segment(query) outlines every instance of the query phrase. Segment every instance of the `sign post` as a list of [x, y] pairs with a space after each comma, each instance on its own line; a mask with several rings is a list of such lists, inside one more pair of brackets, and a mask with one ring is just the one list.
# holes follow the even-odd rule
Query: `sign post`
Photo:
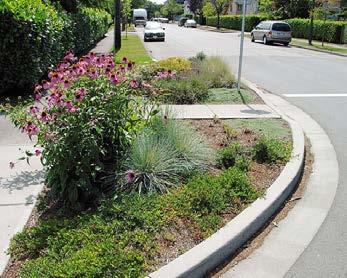
[[242, 26], [241, 32], [240, 47], [239, 63], [238, 72], [238, 77], [237, 88], [240, 93], [241, 83], [241, 75], [242, 67], [243, 51], [244, 39], [245, 23], [246, 7], [247, 1], [245, 0], [243, 2], [243, 9]]

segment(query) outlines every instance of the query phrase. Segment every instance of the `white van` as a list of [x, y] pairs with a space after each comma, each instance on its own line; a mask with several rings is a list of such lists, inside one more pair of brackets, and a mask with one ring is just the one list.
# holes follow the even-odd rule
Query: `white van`
[[134, 9], [133, 12], [133, 22], [135, 26], [141, 25], [145, 26], [147, 21], [147, 11], [144, 9]]

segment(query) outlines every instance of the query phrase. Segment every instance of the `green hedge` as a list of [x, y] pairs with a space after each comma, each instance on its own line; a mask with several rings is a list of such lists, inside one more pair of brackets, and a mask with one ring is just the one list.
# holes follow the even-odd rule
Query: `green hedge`
[[[220, 27], [223, 28], [237, 30], [241, 30], [242, 22], [242, 16], [238, 15], [229, 15], [225, 16], [221, 16], [220, 19]], [[245, 31], [250, 32], [260, 21], [265, 20], [266, 20], [266, 16], [252, 15], [248, 15], [247, 17], [246, 15], [245, 26]], [[211, 26], [217, 27], [217, 16], [213, 16], [211, 17], [207, 17], [206, 21], [206, 25]]]
[[[313, 31], [313, 40], [322, 40], [323, 36], [325, 41], [336, 43], [347, 43], [347, 22], [337, 21], [328, 21], [324, 22], [323, 20], [314, 20]], [[300, 38], [308, 38], [309, 33], [310, 19], [305, 19], [293, 18], [286, 21], [292, 26], [293, 34], [292, 32], [293, 37]]]
[[67, 50], [72, 50], [78, 54], [91, 46], [107, 32], [112, 17], [106, 12], [90, 8], [82, 8], [79, 14], [70, 14], [56, 11], [54, 7], [40, 0], [0, 0], [0, 38], [1, 42], [0, 47], [0, 93], [13, 88], [18, 88], [29, 89], [35, 83], [46, 73], [48, 69], [55, 66], [63, 56]]

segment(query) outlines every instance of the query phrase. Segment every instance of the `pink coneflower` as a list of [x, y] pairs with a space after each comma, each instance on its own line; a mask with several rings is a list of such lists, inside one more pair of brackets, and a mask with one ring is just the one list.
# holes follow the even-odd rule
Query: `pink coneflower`
[[86, 89], [82, 88], [78, 89], [77, 89], [75, 93], [75, 101], [78, 102], [82, 101], [87, 92]]
[[66, 53], [66, 54], [64, 58], [65, 61], [72, 62], [77, 60], [77, 59], [71, 51], [67, 52]]
[[22, 129], [23, 133], [25, 131], [29, 136], [30, 137], [34, 135], [37, 135], [39, 133], [40, 129], [35, 125], [32, 122], [28, 122]]
[[125, 174], [125, 178], [127, 182], [128, 183], [132, 183], [135, 179], [136, 175], [134, 171], [132, 170], [128, 170], [128, 172], [127, 170]]
[[31, 106], [29, 109], [29, 111], [31, 114], [35, 114], [39, 112], [39, 108], [35, 106]]
[[41, 113], [40, 120], [43, 122], [48, 122], [50, 119], [50, 117], [48, 113], [44, 111]]
[[114, 84], [118, 84], [119, 82], [118, 76], [114, 74], [111, 74], [109, 78], [110, 81]]
[[64, 103], [64, 107], [68, 109], [69, 111], [73, 106], [73, 105], [71, 101], [67, 101]]
[[40, 156], [42, 152], [41, 150], [37, 149], [35, 151], [35, 156]]
[[79, 111], [79, 108], [72, 106], [74, 107], [72, 107], [68, 110], [70, 113], [74, 113]]
[[89, 73], [89, 77], [93, 79], [97, 78], [98, 76], [98, 72], [97, 72], [94, 70], [93, 70]]
[[133, 88], [137, 88], [138, 86], [138, 82], [135, 80], [131, 80], [130, 82], [130, 86]]
[[64, 80], [64, 86], [65, 88], [69, 88], [71, 85], [70, 81], [68, 80]]
[[127, 59], [126, 57], [123, 57], [121, 62], [122, 64], [126, 64], [128, 60]]
[[51, 88], [51, 83], [45, 80], [43, 80], [42, 83], [43, 90], [44, 88], [46, 90]]

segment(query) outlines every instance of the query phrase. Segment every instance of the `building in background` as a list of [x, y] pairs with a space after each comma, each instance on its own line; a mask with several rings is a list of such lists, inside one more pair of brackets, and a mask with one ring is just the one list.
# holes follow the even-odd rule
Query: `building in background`
[[[243, 8], [243, 4], [244, 0], [231, 0], [229, 4], [228, 10], [227, 13], [230, 14], [242, 14]], [[247, 0], [246, 11], [247, 14], [250, 14], [258, 12], [258, 0]]]

